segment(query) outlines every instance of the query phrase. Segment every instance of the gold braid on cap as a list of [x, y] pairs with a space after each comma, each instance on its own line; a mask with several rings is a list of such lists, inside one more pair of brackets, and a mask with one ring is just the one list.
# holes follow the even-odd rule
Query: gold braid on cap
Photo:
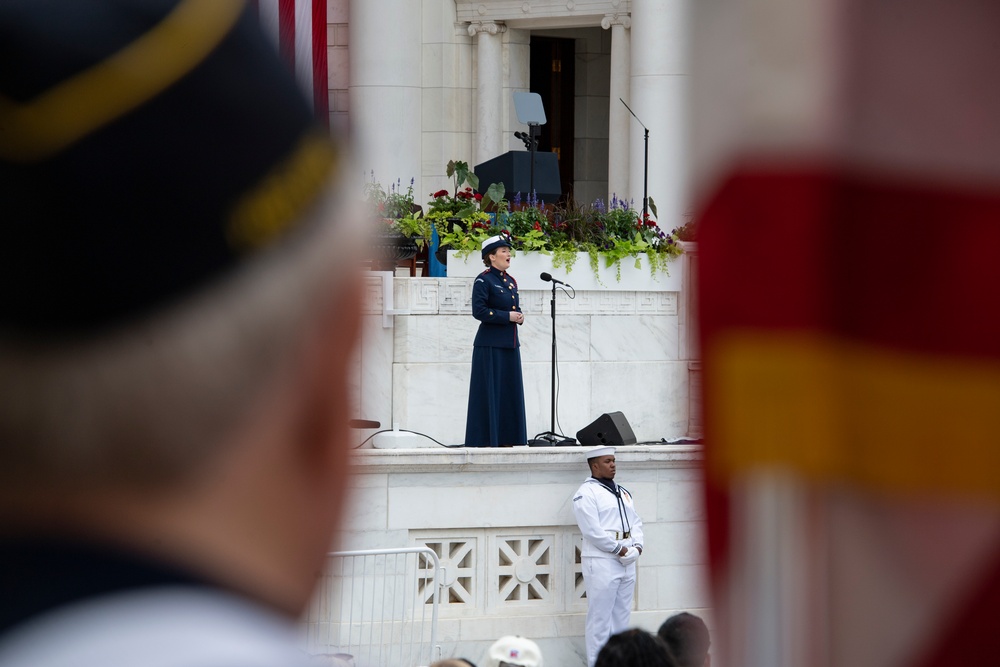
[[105, 60], [58, 84], [23, 105], [0, 96], [0, 158], [18, 162], [37, 162], [50, 157], [143, 104], [179, 80], [203, 61], [231, 30], [244, 8], [245, 0], [183, 0], [156, 26]]

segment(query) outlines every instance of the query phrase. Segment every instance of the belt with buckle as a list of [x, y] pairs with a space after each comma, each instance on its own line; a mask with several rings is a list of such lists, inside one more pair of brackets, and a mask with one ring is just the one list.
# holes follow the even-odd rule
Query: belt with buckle
[[609, 530], [606, 532], [610, 535], [613, 535], [616, 540], [626, 539], [630, 537], [630, 531], [623, 532]]

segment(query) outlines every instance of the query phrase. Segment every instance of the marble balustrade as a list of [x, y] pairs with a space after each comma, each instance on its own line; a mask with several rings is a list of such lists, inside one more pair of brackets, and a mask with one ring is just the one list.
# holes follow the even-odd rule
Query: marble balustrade
[[[437, 449], [370, 449], [356, 451], [345, 528], [338, 536], [338, 549], [353, 550], [428, 545], [438, 553], [444, 572], [437, 642], [444, 657], [465, 656], [481, 665], [489, 644], [504, 634], [519, 634], [537, 640], [549, 665], [584, 665], [583, 639], [586, 608], [579, 553], [580, 536], [572, 513], [572, 495], [588, 474], [583, 449], [571, 447], [492, 449]], [[640, 559], [632, 625], [654, 631], [669, 615], [681, 610], [692, 611], [712, 623], [705, 579], [704, 518], [700, 467], [701, 451], [698, 445], [656, 445], [619, 448], [617, 480], [634, 495], [645, 533], [645, 552]]]
[[[443, 657], [464, 656], [481, 663], [488, 645], [503, 634], [520, 634], [537, 640], [548, 664], [582, 665], [586, 604], [579, 562], [579, 535], [571, 510], [571, 495], [588, 474], [582, 450], [576, 447], [528, 447], [508, 449], [444, 448], [463, 441], [473, 338], [478, 324], [469, 314], [473, 275], [444, 278], [405, 278], [374, 272], [366, 276], [364, 331], [354, 374], [355, 416], [426, 434], [416, 449], [374, 449], [367, 439], [374, 431], [354, 431], [355, 469], [350, 479], [351, 502], [337, 548], [349, 550], [428, 546], [438, 552], [446, 570], [438, 637]], [[557, 291], [559, 406], [557, 429], [571, 436], [605, 412], [623, 412], [640, 442], [698, 434], [701, 425], [695, 396], [699, 377], [691, 282], [696, 248], [670, 265], [672, 279], [633, 285], [578, 290], [574, 300]], [[643, 444], [619, 449], [619, 481], [633, 492], [646, 528], [646, 554], [641, 558], [633, 624], [653, 631], [671, 613], [688, 609], [712, 622], [705, 582], [704, 529], [699, 445]], [[550, 429], [551, 291], [525, 272], [520, 300], [527, 319], [520, 333], [529, 436]], [[569, 274], [552, 270], [572, 282], [589, 269], [584, 263]]]

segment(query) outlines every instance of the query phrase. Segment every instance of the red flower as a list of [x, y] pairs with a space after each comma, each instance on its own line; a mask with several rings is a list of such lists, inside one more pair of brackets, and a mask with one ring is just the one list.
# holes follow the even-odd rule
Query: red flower
[[542, 228], [539, 222], [535, 220], [534, 225], [534, 229], [538, 231], [542, 231]]
[[477, 192], [474, 196], [475, 200], [478, 202], [482, 200], [483, 196], [482, 194], [478, 193]]
[[449, 195], [448, 191], [443, 189], [436, 192], [431, 195], [434, 198], [445, 197]]

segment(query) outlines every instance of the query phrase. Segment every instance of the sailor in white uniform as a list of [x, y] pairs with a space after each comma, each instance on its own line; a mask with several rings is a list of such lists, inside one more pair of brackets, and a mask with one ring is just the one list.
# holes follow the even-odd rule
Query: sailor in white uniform
[[586, 643], [588, 667], [593, 667], [598, 653], [610, 636], [628, 628], [636, 579], [636, 562], [643, 549], [642, 521], [636, 511], [631, 493], [613, 481], [616, 469], [614, 447], [599, 447], [586, 452], [591, 475], [577, 490], [573, 498], [573, 510], [582, 535], [582, 567], [588, 603], [586, 627]]

